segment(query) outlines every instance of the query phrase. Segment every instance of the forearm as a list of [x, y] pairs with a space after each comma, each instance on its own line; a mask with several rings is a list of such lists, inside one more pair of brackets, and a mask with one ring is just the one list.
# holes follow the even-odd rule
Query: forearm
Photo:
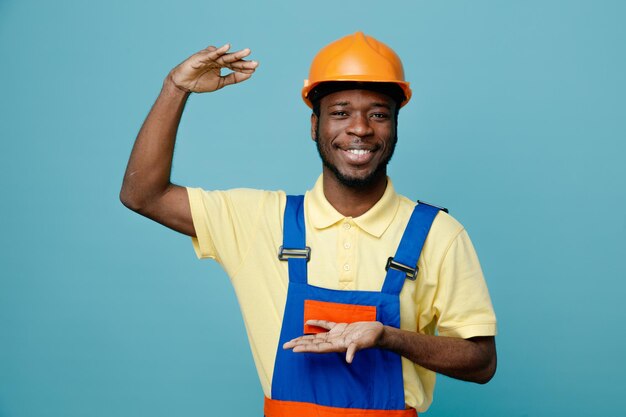
[[171, 82], [168, 76], [158, 97], [139, 132], [132, 151], [124, 177], [120, 198], [125, 205], [136, 211], [141, 211], [154, 199], [165, 193], [171, 185], [170, 176], [173, 154], [177, 131], [185, 104], [189, 94], [178, 88]]
[[492, 378], [496, 369], [496, 354], [494, 337], [480, 337], [469, 339], [426, 335], [385, 326], [378, 343], [379, 347], [393, 351], [423, 367], [454, 378], [479, 383], [486, 383]]

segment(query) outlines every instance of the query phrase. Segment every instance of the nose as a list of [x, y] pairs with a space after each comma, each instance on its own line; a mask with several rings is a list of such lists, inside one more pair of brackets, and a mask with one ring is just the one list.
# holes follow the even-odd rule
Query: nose
[[366, 137], [373, 134], [373, 129], [371, 125], [370, 126], [370, 121], [366, 114], [357, 113], [352, 115], [349, 126], [347, 130], [349, 134], [360, 137]]

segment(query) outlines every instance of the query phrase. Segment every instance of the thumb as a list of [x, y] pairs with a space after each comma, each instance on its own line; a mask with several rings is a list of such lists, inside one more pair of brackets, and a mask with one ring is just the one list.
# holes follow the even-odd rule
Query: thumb
[[346, 362], [350, 364], [352, 363], [355, 355], [358, 350], [358, 345], [354, 342], [352, 342], [348, 347], [346, 353]]

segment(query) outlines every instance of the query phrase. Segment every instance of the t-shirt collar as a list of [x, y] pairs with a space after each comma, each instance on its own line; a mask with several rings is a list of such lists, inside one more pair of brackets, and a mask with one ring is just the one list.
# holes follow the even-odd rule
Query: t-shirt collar
[[[365, 213], [357, 218], [352, 218], [355, 224], [366, 232], [376, 237], [380, 237], [391, 223], [397, 211], [399, 204], [399, 198], [394, 189], [391, 179], [387, 177], [387, 185], [384, 193], [380, 200], [369, 210]], [[329, 227], [347, 218], [331, 205], [326, 198], [323, 191], [323, 175], [320, 175], [313, 188], [308, 194], [306, 203], [307, 217], [315, 228], [322, 229]]]

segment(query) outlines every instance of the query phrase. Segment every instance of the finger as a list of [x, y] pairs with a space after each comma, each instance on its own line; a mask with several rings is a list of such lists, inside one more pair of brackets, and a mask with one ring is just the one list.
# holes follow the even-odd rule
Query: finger
[[202, 62], [206, 61], [208, 54], [213, 52], [217, 50], [218, 48], [214, 46], [211, 45], [193, 55], [192, 58], [194, 58], [194, 62], [198, 62], [202, 63]]
[[294, 339], [292, 340], [297, 342], [304, 341], [308, 341], [316, 338], [319, 336], [316, 334], [307, 334]]
[[283, 344], [283, 348], [291, 348], [299, 344], [306, 343], [310, 343], [310, 340], [315, 338], [315, 336], [313, 335], [304, 335], [306, 336], [301, 336], [297, 338], [291, 340]]
[[295, 346], [292, 351], [298, 353], [301, 352], [318, 353], [341, 352], [345, 351], [345, 349], [332, 343], [324, 341], [319, 342], [321, 343], [313, 344], [306, 344]]
[[227, 53], [231, 45], [227, 44], [220, 48], [212, 48], [212, 51], [208, 48], [198, 55], [198, 65], [207, 65], [214, 64], [234, 70], [246, 73], [251, 73], [258, 65], [258, 61], [247, 61], [243, 59], [250, 54], [250, 49], [246, 48], [242, 50], [230, 53]]
[[307, 321], [306, 324], [310, 326], [314, 326], [323, 328], [327, 330], [330, 330], [338, 324], [336, 323], [331, 321], [323, 320], [316, 320], [312, 319]]
[[233, 71], [246, 74], [252, 74], [254, 73], [256, 69], [233, 69]]
[[237, 61], [231, 64], [227, 64], [219, 61], [208, 58], [199, 58], [196, 64], [191, 66], [196, 69], [210, 65], [215, 65], [227, 68], [237, 72], [252, 74], [256, 70], [258, 66], [258, 61], [245, 61], [243, 60]]
[[332, 352], [341, 352], [345, 351], [348, 345], [344, 337], [340, 336], [332, 337], [328, 337], [329, 333], [320, 333], [314, 338], [300, 339], [293, 343], [293, 347], [294, 351]]
[[216, 49], [217, 52], [218, 50], [221, 54], [223, 51], [223, 53], [227, 52], [230, 48], [231, 47], [230, 43], [227, 43]]
[[309, 335], [300, 337], [289, 342], [287, 342], [294, 346], [301, 345], [316, 344], [323, 343], [329, 341], [327, 336], [328, 334], [326, 331], [325, 333], [321, 333], [314, 335]]
[[228, 68], [242, 72], [254, 71], [258, 66], [260, 64], [256, 61], [251, 61], [239, 60], [241, 61], [236, 61], [227, 65]]
[[346, 362], [348, 363], [352, 363], [353, 360], [356, 352], [358, 349], [357, 345], [353, 342], [352, 344], [351, 342], [346, 351]]
[[209, 47], [204, 50], [200, 53], [201, 60], [202, 62], [215, 61], [219, 58], [224, 55], [228, 52], [230, 48], [230, 44], [228, 43], [218, 48]]
[[229, 66], [226, 68], [228, 68], [235, 72], [238, 72], [247, 74], [251, 74], [255, 72], [256, 71], [256, 67], [246, 68], [241, 68]]
[[250, 55], [251, 51], [249, 48], [246, 48], [241, 50], [222, 55], [220, 60], [220, 63], [227, 64], [233, 63], [233, 62], [241, 60], [249, 55]]
[[318, 344], [326, 341], [328, 333], [327, 332], [323, 333], [320, 333], [312, 335], [306, 335], [293, 339], [287, 343], [291, 346], [305, 345], [314, 344]]
[[229, 67], [236, 68], [256, 68], [259, 64], [259, 62], [254, 60], [247, 60], [241, 59], [228, 64]]
[[197, 69], [216, 60], [220, 56], [227, 52], [230, 46], [227, 44], [217, 49], [215, 46], [209, 46], [201, 51], [197, 53], [192, 56], [192, 67]]
[[291, 340], [283, 345], [292, 348], [298, 346], [314, 345], [327, 342], [326, 338], [319, 334], [317, 335], [312, 335], [302, 336], [298, 338]]
[[230, 85], [242, 82], [250, 78], [252, 75], [251, 73], [233, 72], [225, 76], [221, 77], [221, 84], [219, 88]]

